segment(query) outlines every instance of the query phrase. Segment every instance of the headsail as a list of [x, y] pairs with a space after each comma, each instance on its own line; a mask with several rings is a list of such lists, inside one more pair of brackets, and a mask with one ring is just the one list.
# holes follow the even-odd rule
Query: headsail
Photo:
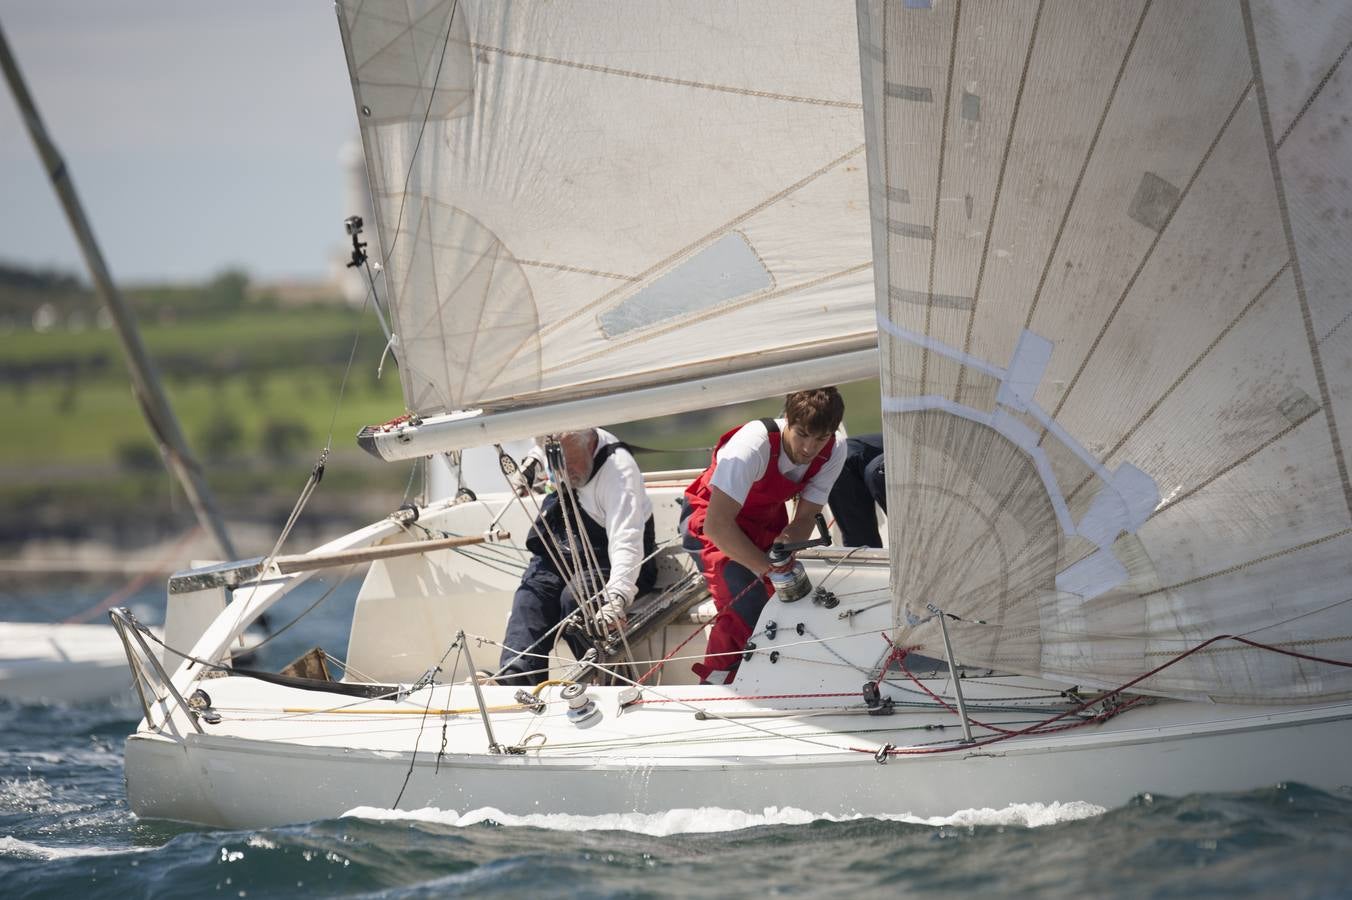
[[859, 353], [876, 345], [856, 28], [851, 8], [813, 2], [693, 2], [660, 6], [598, 2], [506, 4], [481, 0], [342, 0], [339, 11], [369, 165], [406, 403], [420, 417], [476, 408], [507, 410], [758, 369], [835, 353], [856, 353], [856, 379], [876, 375], [876, 360]]
[[[952, 623], [961, 660], [1104, 685], [1120, 683], [1217, 634], [1228, 633], [1317, 655], [1352, 659], [1352, 497], [1347, 458], [1352, 442], [1352, 136], [1351, 8], [1286, 2], [1084, 3], [1077, 0], [862, 0], [858, 5], [873, 210], [895, 605], [899, 643], [938, 647], [930, 606], [990, 624]], [[1352, 672], [1229, 644], [1215, 646], [1154, 677], [1146, 686], [1165, 694], [1245, 701], [1301, 701], [1352, 695]]]

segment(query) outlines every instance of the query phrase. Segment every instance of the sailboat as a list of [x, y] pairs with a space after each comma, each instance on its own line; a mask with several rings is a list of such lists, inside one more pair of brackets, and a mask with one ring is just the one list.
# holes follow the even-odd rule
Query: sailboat
[[[237, 828], [308, 820], [365, 807], [587, 813], [790, 806], [830, 815], [935, 814], [1022, 802], [1123, 803], [1137, 793], [1241, 790], [1292, 779], [1329, 790], [1352, 784], [1352, 489], [1345, 454], [1352, 422], [1352, 262], [1352, 144], [1347, 128], [1352, 11], [1332, 5], [1216, 0], [1207, 3], [930, 0], [546, 4], [343, 2], [337, 8], [372, 184], [384, 293], [408, 413], [360, 436], [370, 451], [393, 461], [878, 376], [888, 481], [887, 550], [805, 550], [812, 595], [767, 603], [731, 685], [695, 685], [688, 666], [703, 655], [698, 583], [673, 536], [686, 473], [651, 474], [661, 573], [645, 629], [576, 661], [547, 650], [552, 679], [532, 692], [484, 682], [498, 656], [534, 502], [499, 484], [404, 510], [305, 555], [314, 566], [374, 556], [358, 597], [343, 673], [250, 674], [221, 662], [240, 629], [311, 574], [257, 559], [171, 577], [164, 663], [129, 615], [117, 613], [146, 715], [126, 744], [127, 797], [136, 814]], [[207, 625], [176, 627], [189, 608]]]

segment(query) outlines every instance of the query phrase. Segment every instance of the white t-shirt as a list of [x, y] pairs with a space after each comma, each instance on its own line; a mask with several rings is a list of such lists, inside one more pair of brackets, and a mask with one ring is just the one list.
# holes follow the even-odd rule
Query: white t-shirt
[[[577, 492], [579, 503], [586, 514], [605, 528], [611, 571], [606, 587], [607, 592], [624, 596], [631, 603], [637, 594], [636, 582], [644, 556], [643, 537], [647, 521], [652, 515], [652, 505], [644, 486], [643, 475], [631, 454], [616, 450]], [[620, 442], [613, 434], [598, 428], [597, 452], [606, 445]], [[541, 467], [545, 466], [543, 450], [537, 446], [527, 453], [527, 457], [536, 459]]]
[[[768, 468], [770, 453], [769, 433], [760, 419], [745, 424], [716, 453], [716, 466], [710, 482], [739, 504], [744, 504], [753, 484], [764, 476]], [[831, 455], [812, 479], [802, 486], [800, 496], [806, 502], [825, 505], [831, 489], [846, 460], [846, 444], [844, 436], [837, 432]], [[775, 419], [781, 433], [778, 471], [792, 481], [801, 482], [811, 463], [794, 464], [787, 454], [782, 435], [787, 428], [786, 419]]]

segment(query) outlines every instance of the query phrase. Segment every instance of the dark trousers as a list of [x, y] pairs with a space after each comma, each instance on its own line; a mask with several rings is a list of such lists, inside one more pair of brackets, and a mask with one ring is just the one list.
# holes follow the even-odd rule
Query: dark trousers
[[847, 454], [844, 466], [829, 495], [829, 505], [841, 532], [844, 545], [852, 547], [882, 547], [874, 503], [886, 512], [887, 505], [882, 434], [868, 434], [847, 439]]
[[[554, 570], [549, 561], [537, 555], [532, 557], [514, 597], [499, 664], [503, 669], [497, 683], [533, 686], [547, 679], [549, 658], [557, 636], [541, 639], [564, 618], [577, 609], [578, 603], [572, 586]], [[575, 656], [579, 659], [590, 645], [581, 635], [568, 633], [565, 627], [564, 636]], [[584, 576], [580, 582], [585, 585], [603, 585], [606, 577], [592, 578]], [[530, 651], [516, 659], [521, 650]]]

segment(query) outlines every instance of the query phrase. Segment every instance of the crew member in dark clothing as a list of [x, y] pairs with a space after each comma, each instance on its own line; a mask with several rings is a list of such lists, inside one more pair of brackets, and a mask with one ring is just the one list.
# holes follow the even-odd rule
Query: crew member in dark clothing
[[[583, 605], [577, 624], [610, 632], [624, 627], [626, 611], [640, 592], [651, 590], [656, 580], [655, 541], [652, 507], [638, 466], [626, 446], [613, 435], [599, 428], [560, 434], [564, 472], [550, 472], [559, 489], [546, 498], [525, 546], [533, 554], [515, 595], [504, 641], [497, 683], [532, 685], [545, 681], [555, 637], [545, 635]], [[582, 633], [564, 627], [563, 632], [575, 656], [580, 658], [590, 644]], [[544, 465], [545, 453], [538, 447], [530, 452], [536, 466]]]
[[830, 491], [829, 502], [830, 509], [841, 532], [843, 546], [882, 548], [877, 516], [874, 508], [875, 502], [886, 514], [887, 504], [883, 444], [883, 438], [879, 432], [846, 439], [846, 456], [843, 468]]

